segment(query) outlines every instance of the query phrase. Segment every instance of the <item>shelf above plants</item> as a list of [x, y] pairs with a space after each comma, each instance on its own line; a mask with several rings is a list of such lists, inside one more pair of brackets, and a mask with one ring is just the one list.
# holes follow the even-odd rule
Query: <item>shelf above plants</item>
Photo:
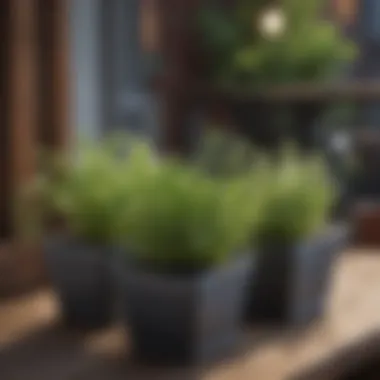
[[[187, 88], [188, 94], [195, 99], [205, 101], [232, 101], [255, 102], [259, 101], [288, 103], [291, 102], [307, 102], [311, 103], [318, 102], [338, 102], [342, 101], [363, 102], [380, 100], [380, 81], [366, 80], [355, 80], [351, 81], [345, 81], [322, 83], [305, 83], [267, 86], [261, 89], [249, 90], [236, 87], [220, 87], [199, 82]], [[171, 85], [170, 88], [180, 90], [182, 85]]]

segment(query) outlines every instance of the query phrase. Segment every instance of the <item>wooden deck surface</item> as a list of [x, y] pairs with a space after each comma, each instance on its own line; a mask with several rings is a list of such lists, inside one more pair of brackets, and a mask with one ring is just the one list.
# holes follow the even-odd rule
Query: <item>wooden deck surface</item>
[[[321, 321], [303, 331], [270, 331], [257, 328], [247, 332], [247, 345], [241, 353], [227, 362], [217, 364], [211, 368], [166, 370], [160, 369], [139, 367], [128, 360], [129, 345], [121, 329], [115, 326], [106, 331], [87, 334], [65, 330], [59, 326], [59, 311], [53, 294], [49, 291], [42, 291], [32, 295], [0, 304], [0, 380], [7, 380], [156, 380], [191, 380], [195, 379], [208, 380], [280, 380], [291, 379], [296, 375], [338, 354], [352, 345], [356, 345], [372, 336], [380, 336], [380, 251], [350, 251], [342, 255], [334, 273], [333, 286], [326, 317]], [[366, 350], [362, 350], [356, 357], [363, 355]]]

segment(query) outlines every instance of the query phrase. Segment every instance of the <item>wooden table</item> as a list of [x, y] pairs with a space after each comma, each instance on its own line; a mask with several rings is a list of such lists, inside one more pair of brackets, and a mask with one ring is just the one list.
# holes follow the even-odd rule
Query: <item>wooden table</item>
[[[49, 291], [43, 291], [21, 298], [0, 305], [0, 380], [134, 380], [192, 380], [196, 379], [209, 380], [275, 380], [290, 379], [317, 364], [366, 339], [380, 333], [380, 254], [375, 251], [350, 251], [341, 256], [334, 274], [333, 287], [326, 316], [324, 320], [302, 331], [268, 331], [257, 328], [252, 331], [247, 331], [247, 348], [228, 362], [220, 363], [210, 368], [186, 370], [160, 370], [153, 368], [140, 368], [128, 362], [127, 355], [129, 345], [120, 327], [115, 326], [105, 331], [87, 334], [65, 330], [59, 327], [58, 319], [59, 313], [54, 295]], [[358, 353], [356, 359], [360, 358], [363, 353]]]

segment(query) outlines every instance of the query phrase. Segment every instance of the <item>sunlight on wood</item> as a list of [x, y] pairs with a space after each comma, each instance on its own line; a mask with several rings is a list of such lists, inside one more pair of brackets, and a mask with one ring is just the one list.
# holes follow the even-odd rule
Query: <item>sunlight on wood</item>
[[[287, 379], [288, 376], [315, 365], [339, 352], [343, 348], [355, 344], [370, 334], [378, 334], [380, 327], [380, 252], [375, 250], [347, 251], [342, 255], [334, 272], [328, 307], [325, 317], [313, 325], [302, 331], [263, 331], [259, 329], [247, 331], [248, 347], [240, 354], [211, 368], [199, 379], [206, 380], [227, 380], [255, 378], [269, 380]], [[44, 331], [55, 326], [59, 316], [59, 309], [54, 295], [49, 290], [26, 297], [19, 298], [0, 305], [0, 348], [7, 348], [25, 340], [40, 330]], [[87, 364], [90, 370], [97, 371], [96, 364], [88, 364], [87, 359], [93, 363], [104, 363], [103, 359], [112, 361], [122, 358], [121, 362], [127, 364], [131, 346], [121, 326], [116, 326], [100, 331], [71, 336], [68, 332], [62, 332], [47, 339], [48, 344], [61, 355], [67, 355], [73, 364], [80, 366]], [[106, 370], [113, 370], [112, 364]], [[52, 360], [56, 359], [52, 353]]]
[[58, 319], [58, 306], [55, 298], [52, 293], [44, 291], [46, 292], [40, 292], [32, 296], [26, 296], [0, 304], [0, 324], [1, 328], [0, 339], [0, 347], [22, 340], [25, 336], [29, 335], [42, 327], [51, 325]]
[[84, 344], [85, 350], [93, 354], [98, 354], [104, 356], [118, 356], [126, 354], [130, 350], [130, 345], [126, 337], [126, 333], [122, 326], [115, 326], [115, 327], [100, 332], [96, 332], [88, 335], [85, 339]]

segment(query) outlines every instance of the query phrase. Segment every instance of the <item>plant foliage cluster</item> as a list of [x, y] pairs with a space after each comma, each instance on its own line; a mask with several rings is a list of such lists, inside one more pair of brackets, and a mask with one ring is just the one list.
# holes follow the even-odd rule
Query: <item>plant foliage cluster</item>
[[[201, 270], [226, 262], [234, 255], [242, 253], [251, 242], [258, 243], [265, 239], [279, 239], [292, 242], [313, 233], [324, 225], [333, 196], [333, 187], [321, 159], [300, 157], [294, 150], [286, 150], [278, 163], [269, 162], [264, 156], [250, 152], [239, 143], [224, 153], [218, 162], [218, 146], [227, 144], [227, 139], [209, 138], [195, 161], [184, 162], [172, 157], [159, 157], [145, 142], [135, 140], [127, 151], [120, 149], [124, 144], [99, 143], [83, 148], [77, 158], [70, 163], [63, 163], [62, 158], [53, 161], [54, 165], [41, 176], [28, 191], [29, 199], [38, 200], [37, 205], [45, 214], [59, 215], [64, 222], [66, 231], [72, 235], [94, 244], [112, 244], [123, 245], [134, 260], [164, 271]], [[31, 215], [32, 209], [25, 208], [25, 213]]]
[[[214, 1], [207, 2], [201, 9], [198, 20], [198, 29], [203, 46], [208, 55], [210, 72], [218, 81], [228, 85], [237, 84], [246, 86], [299, 81], [311, 81], [326, 78], [334, 74], [342, 67], [342, 63], [352, 60], [355, 56], [356, 50], [354, 44], [342, 35], [339, 28], [322, 16], [325, 2], [321, 0], [283, 0], [276, 2], [269, 0], [237, 0], [235, 8], [222, 6], [220, 2]], [[266, 30], [262, 20], [272, 12], [272, 24], [277, 23], [277, 29]]]

